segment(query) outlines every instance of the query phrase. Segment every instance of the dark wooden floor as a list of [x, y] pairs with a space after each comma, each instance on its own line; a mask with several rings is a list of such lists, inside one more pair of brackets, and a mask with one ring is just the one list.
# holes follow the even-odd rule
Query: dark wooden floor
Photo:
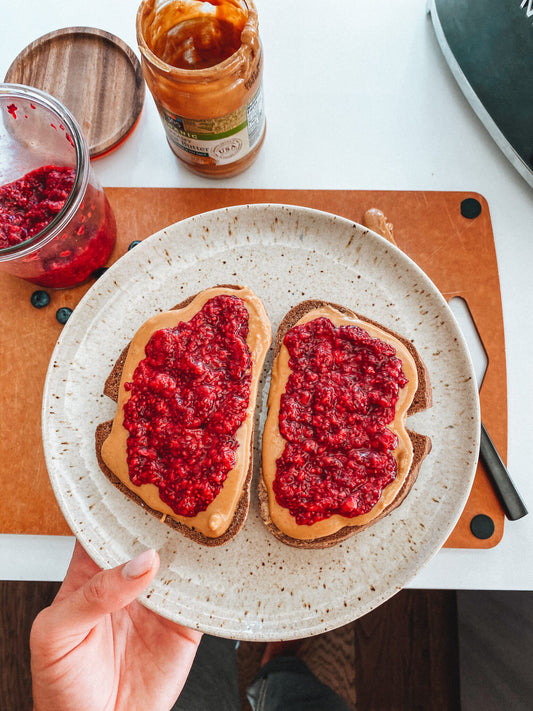
[[32, 711], [29, 641], [29, 635], [32, 622], [39, 611], [50, 604], [59, 588], [59, 583], [45, 582], [4, 582], [0, 583], [0, 711]]
[[531, 711], [533, 707], [533, 591], [458, 591], [457, 596], [460, 664], [461, 672], [461, 711], [500, 711], [504, 709], [511, 711]]
[[[353, 707], [356, 690], [358, 711], [432, 711], [458, 711], [460, 703], [456, 594], [452, 592], [404, 590], [376, 610], [341, 631], [329, 633], [331, 640], [314, 638], [308, 645], [306, 661], [325, 681], [337, 686]], [[32, 711], [28, 640], [32, 621], [39, 610], [50, 603], [59, 587], [57, 583], [0, 582], [0, 711]], [[260, 659], [261, 645], [250, 645], [246, 659]], [[245, 677], [253, 672], [253, 664], [242, 670]], [[335, 649], [338, 657], [334, 665]]]
[[[374, 611], [348, 626], [305, 641], [298, 654], [321, 680], [336, 690], [346, 701], [351, 709], [361, 711], [456, 711], [460, 710], [460, 696], [456, 598], [454, 591], [412, 591], [404, 590]], [[244, 643], [238, 648], [241, 665], [241, 688], [252, 679], [257, 669], [260, 656], [252, 644]], [[249, 708], [243, 701], [243, 709]]]

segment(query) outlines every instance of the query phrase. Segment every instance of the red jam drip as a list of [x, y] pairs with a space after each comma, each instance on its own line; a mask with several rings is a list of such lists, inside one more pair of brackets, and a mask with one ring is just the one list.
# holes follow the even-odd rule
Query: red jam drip
[[0, 249], [19, 244], [35, 235], [47, 226], [63, 208], [73, 187], [76, 171], [72, 168], [47, 165], [32, 171], [21, 178], [13, 182], [0, 187]]
[[158, 486], [160, 498], [177, 514], [190, 517], [206, 509], [219, 493], [228, 474], [235, 464], [238, 444], [236, 432], [245, 419], [249, 403], [252, 367], [250, 350], [246, 341], [249, 327], [249, 314], [242, 299], [229, 295], [218, 295], [209, 300], [189, 322], [181, 322], [175, 327], [158, 330], [153, 334], [145, 348], [146, 358], [139, 363], [134, 372], [132, 381], [124, 385], [131, 395], [124, 407], [124, 425], [128, 431], [127, 457], [130, 479], [137, 486], [149, 483]]
[[354, 325], [335, 327], [328, 318], [319, 318], [293, 328], [285, 336], [284, 343], [289, 353], [290, 376], [280, 403], [279, 426], [282, 437], [286, 440], [284, 451], [276, 463], [276, 474], [273, 485], [278, 504], [288, 509], [298, 525], [309, 525], [337, 514], [350, 518], [366, 513], [378, 502], [383, 488], [396, 478], [397, 470], [396, 460], [392, 454], [398, 443], [397, 436], [386, 426], [393, 421], [400, 388], [408, 384], [401, 363], [392, 346], [368, 334], [365, 330]]

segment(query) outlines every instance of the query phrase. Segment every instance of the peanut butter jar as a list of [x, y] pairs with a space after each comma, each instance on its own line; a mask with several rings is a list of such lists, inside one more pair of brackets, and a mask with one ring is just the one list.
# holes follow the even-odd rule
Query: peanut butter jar
[[265, 120], [262, 85], [263, 53], [258, 31], [257, 11], [251, 0], [144, 0], [138, 9], [136, 26], [144, 76], [159, 112], [169, 145], [178, 158], [193, 172], [212, 178], [222, 178], [236, 175], [249, 167], [258, 154], [265, 137]]

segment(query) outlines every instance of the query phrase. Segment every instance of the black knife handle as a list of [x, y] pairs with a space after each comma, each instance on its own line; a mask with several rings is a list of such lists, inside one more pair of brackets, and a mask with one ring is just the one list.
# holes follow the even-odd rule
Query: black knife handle
[[482, 422], [481, 427], [480, 458], [490, 478], [507, 517], [510, 520], [517, 520], [527, 515], [528, 511], [512, 481], [510, 476], [495, 447]]

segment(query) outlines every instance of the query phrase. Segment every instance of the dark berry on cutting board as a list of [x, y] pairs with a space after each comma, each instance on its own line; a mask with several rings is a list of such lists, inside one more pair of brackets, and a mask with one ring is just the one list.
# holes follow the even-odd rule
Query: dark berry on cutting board
[[69, 318], [72, 313], [72, 309], [67, 307], [63, 307], [59, 309], [58, 309], [56, 313], [56, 317], [57, 321], [61, 324], [66, 324]]
[[40, 309], [46, 306], [50, 303], [50, 297], [48, 293], [43, 290], [37, 290], [32, 293], [31, 298], [31, 304], [36, 308]]
[[108, 267], [101, 267], [95, 270], [94, 270], [92, 274], [92, 278], [97, 279], [101, 276], [107, 271]]

